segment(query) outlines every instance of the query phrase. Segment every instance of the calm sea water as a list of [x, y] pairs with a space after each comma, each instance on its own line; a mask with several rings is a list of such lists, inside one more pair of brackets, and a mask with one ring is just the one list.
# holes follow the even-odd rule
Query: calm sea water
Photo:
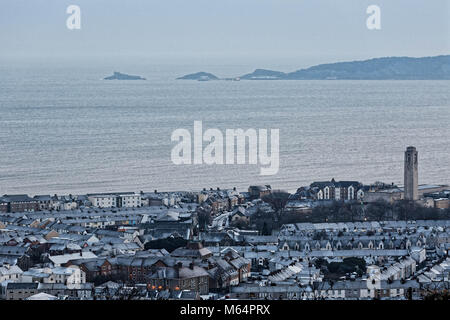
[[[253, 70], [244, 66], [198, 67], [179, 65], [141, 65], [136, 61], [128, 67], [117, 70], [146, 77], [148, 81], [101, 81], [115, 70], [109, 65], [53, 65], [49, 62], [37, 65], [0, 65], [0, 193], [27, 193], [31, 194], [76, 193], [111, 191], [196, 190], [213, 187], [246, 189], [250, 184], [270, 184], [274, 187], [292, 190], [316, 180], [332, 179], [359, 180], [365, 183], [381, 181], [403, 184], [403, 153], [407, 145], [417, 146], [419, 153], [419, 183], [450, 183], [450, 81], [218, 81], [202, 82], [173, 80], [177, 76], [201, 70], [214, 72], [221, 76], [239, 75]], [[280, 128], [280, 170], [276, 176], [259, 176], [259, 165], [205, 165], [175, 166], [170, 159], [170, 153], [174, 144], [170, 139], [172, 131], [178, 128], [188, 128], [192, 133], [194, 120], [202, 120], [204, 128]]]

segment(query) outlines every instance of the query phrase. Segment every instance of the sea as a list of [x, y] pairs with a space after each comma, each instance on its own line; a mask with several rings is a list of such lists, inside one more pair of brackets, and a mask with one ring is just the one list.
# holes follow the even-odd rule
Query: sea
[[[35, 61], [0, 61], [0, 194], [79, 194], [100, 192], [153, 191], [183, 191], [234, 187], [244, 191], [251, 185], [271, 185], [273, 189], [293, 191], [314, 181], [334, 180], [357, 180], [365, 184], [378, 181], [402, 185], [404, 152], [407, 146], [415, 146], [419, 153], [419, 184], [450, 184], [450, 81], [346, 81], [342, 80], [288, 81], [195, 81], [175, 80], [179, 76], [200, 71], [210, 72], [222, 77], [238, 76], [253, 71], [257, 66], [250, 64], [190, 64], [133, 60], [117, 64], [111, 61], [55, 62], [50, 59]], [[183, 128], [193, 132], [194, 121], [202, 121], [204, 129], [279, 129], [280, 168], [277, 174], [269, 176], [260, 175], [260, 165], [249, 164], [239, 165], [175, 165], [171, 159], [171, 151], [176, 143], [170, 140], [174, 129]], [[147, 81], [104, 81], [104, 77], [111, 75], [114, 71], [143, 76]], [[291, 71], [298, 69], [295, 65], [274, 65], [274, 70]]]

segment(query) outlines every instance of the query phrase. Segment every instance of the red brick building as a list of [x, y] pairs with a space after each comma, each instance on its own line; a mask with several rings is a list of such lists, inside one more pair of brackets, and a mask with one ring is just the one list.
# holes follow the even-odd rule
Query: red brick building
[[35, 199], [31, 198], [27, 195], [5, 195], [0, 198], [0, 212], [30, 212], [39, 211], [39, 202]]

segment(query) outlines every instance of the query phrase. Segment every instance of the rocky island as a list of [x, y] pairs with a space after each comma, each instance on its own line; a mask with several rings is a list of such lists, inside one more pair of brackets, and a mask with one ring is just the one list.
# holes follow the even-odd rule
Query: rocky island
[[112, 76], [106, 77], [105, 76], [104, 80], [146, 80], [146, 79], [140, 76], [132, 75], [130, 75], [118, 72], [114, 72]]

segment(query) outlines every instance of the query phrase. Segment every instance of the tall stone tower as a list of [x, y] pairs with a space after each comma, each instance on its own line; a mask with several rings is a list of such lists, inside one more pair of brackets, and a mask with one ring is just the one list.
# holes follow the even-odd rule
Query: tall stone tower
[[407, 200], [418, 200], [418, 153], [415, 147], [410, 146], [405, 150], [404, 175], [404, 198]]

